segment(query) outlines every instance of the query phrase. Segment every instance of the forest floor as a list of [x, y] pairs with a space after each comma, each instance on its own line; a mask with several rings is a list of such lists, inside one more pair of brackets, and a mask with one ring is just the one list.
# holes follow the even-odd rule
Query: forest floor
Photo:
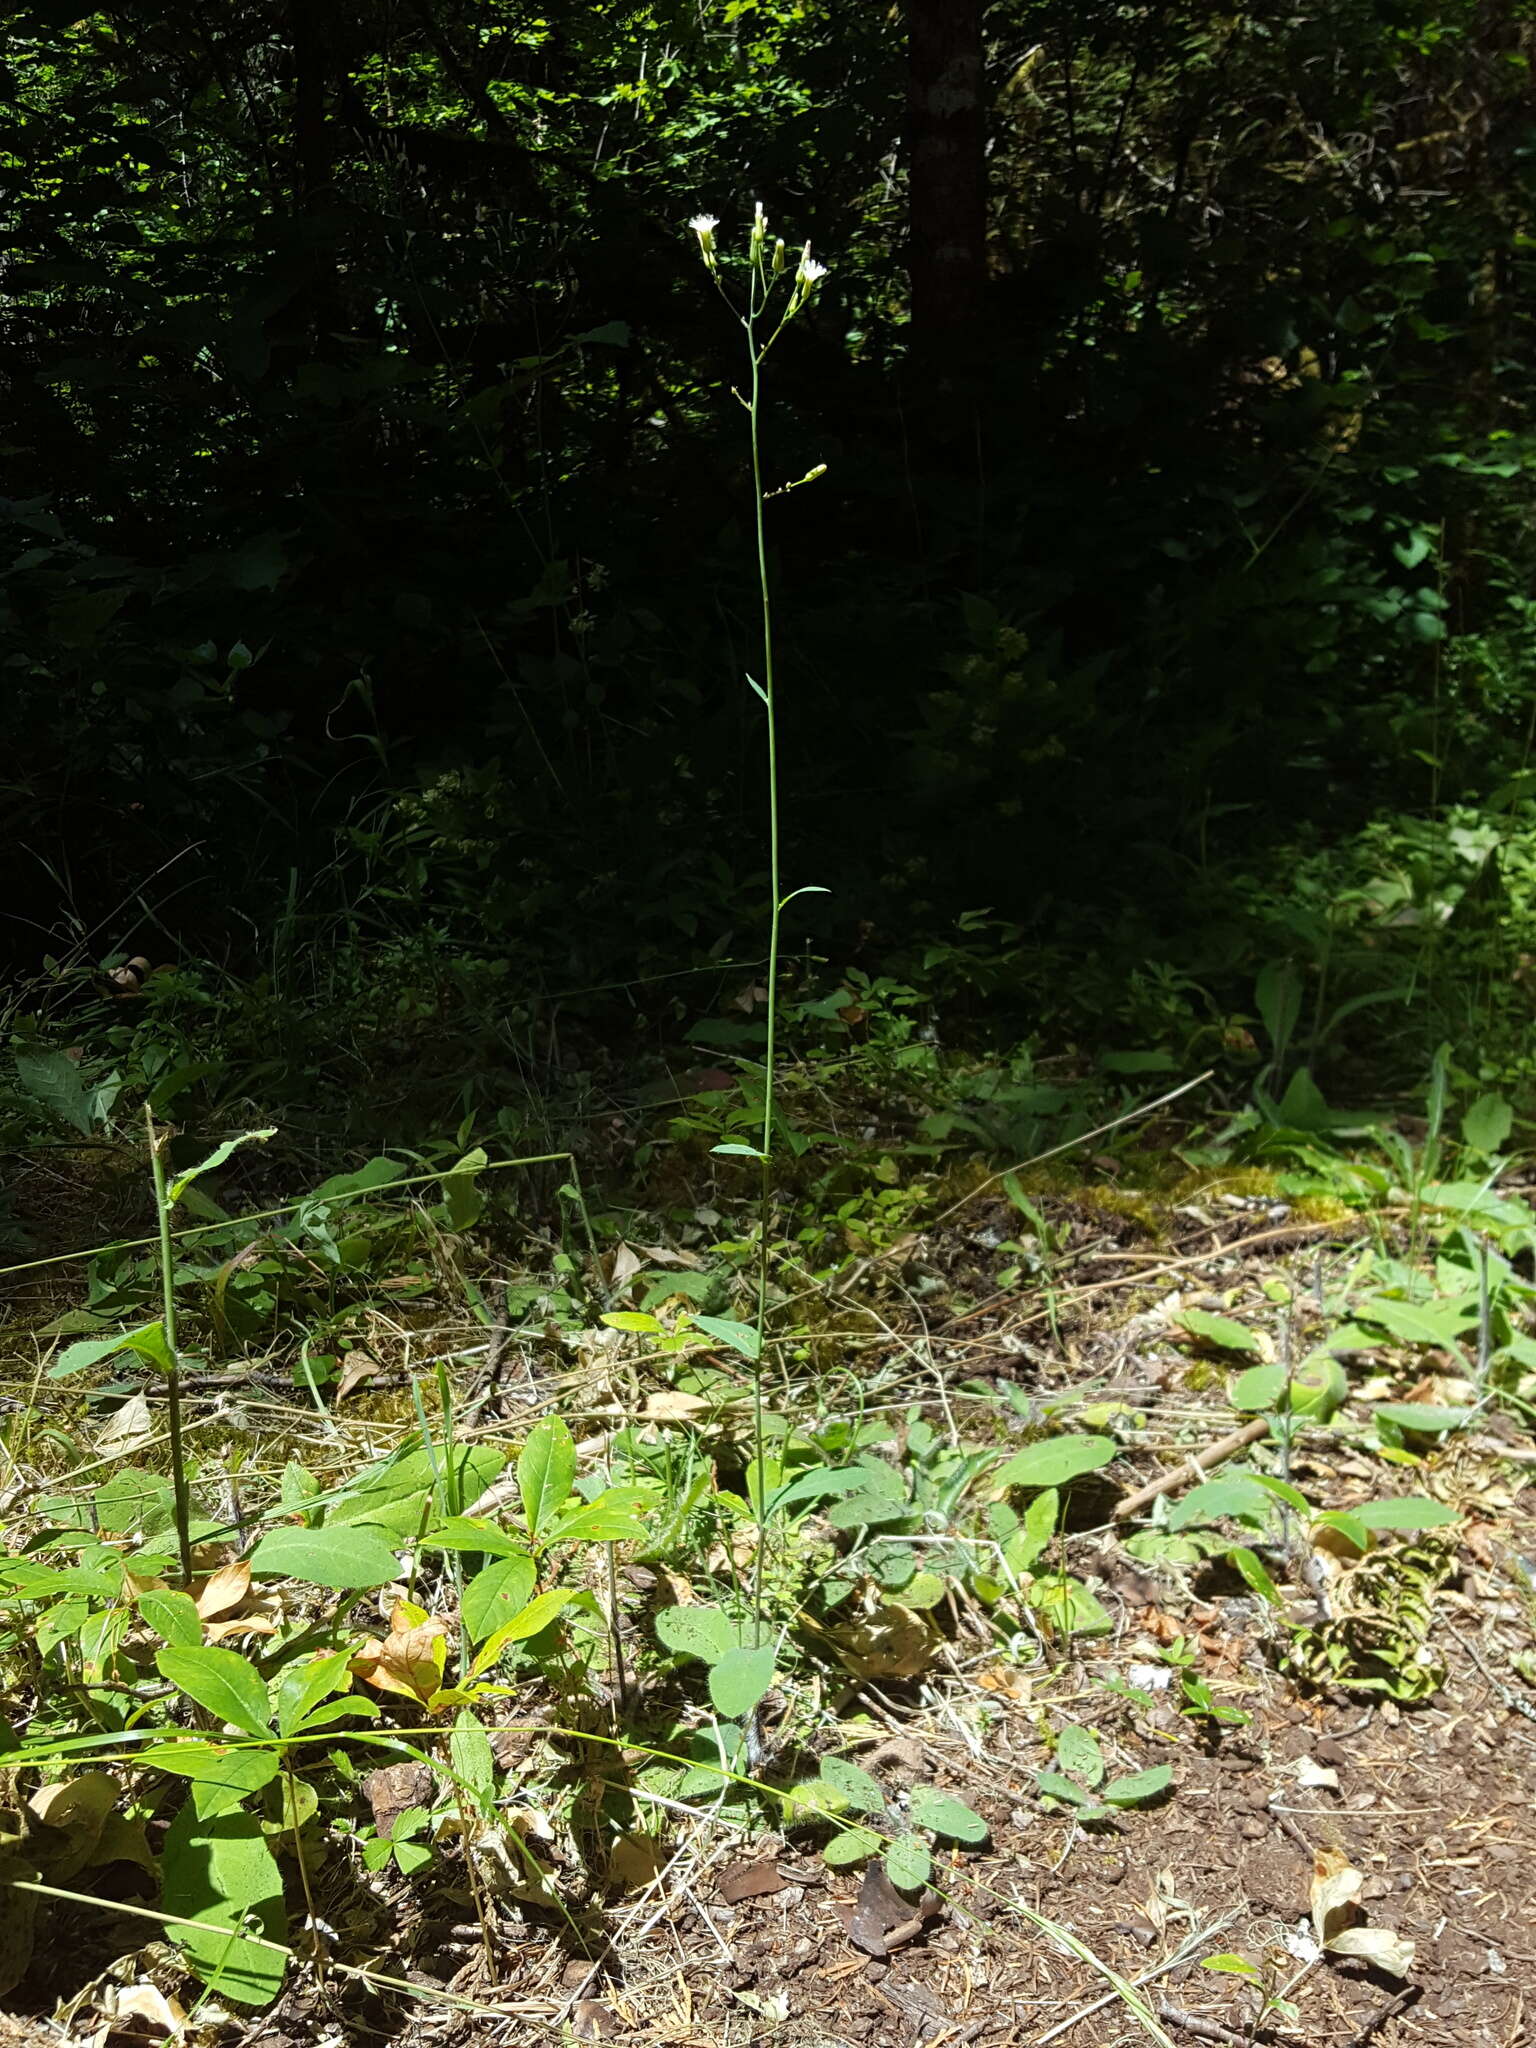
[[[628, 1674], [592, 1679], [584, 1714], [540, 1674], [485, 1710], [503, 1813], [542, 1866], [534, 1889], [450, 1838], [420, 1870], [359, 1870], [355, 1819], [386, 1837], [400, 1812], [432, 1804], [432, 1772], [418, 1760], [352, 1774], [353, 1821], [316, 1848], [307, 1909], [325, 1926], [320, 1960], [294, 1960], [274, 2004], [254, 2012], [205, 2001], [151, 1925], [156, 1888], [141, 1857], [74, 1874], [47, 1906], [1, 2042], [188, 2040], [281, 2048], [363, 2038], [451, 2044], [573, 2040], [723, 2048], [763, 2041], [866, 2048], [1105, 2048], [1133, 2041], [1518, 2048], [1536, 2003], [1536, 1690], [1520, 1673], [1536, 1638], [1536, 1450], [1519, 1402], [1474, 1401], [1464, 1428], [1408, 1438], [1371, 1426], [1372, 1399], [1454, 1404], [1465, 1355], [1356, 1326], [1346, 1347], [1352, 1395], [1331, 1424], [1296, 1431], [1284, 1474], [1308, 1507], [1265, 1529], [1236, 1494], [1172, 1529], [1167, 1510], [1209, 1477], [1190, 1462], [1234, 1432], [1230, 1371], [1274, 1354], [1225, 1355], [1233, 1327], [1323, 1326], [1365, 1269], [1388, 1283], [1410, 1257], [1452, 1275], [1402, 1211], [1325, 1215], [1215, 1184], [1154, 1214], [1134, 1201], [1039, 1195], [1057, 1261], [1044, 1286], [996, 1285], [997, 1251], [1020, 1219], [994, 1192], [845, 1273], [773, 1402], [826, 1418], [846, 1369], [909, 1461], [919, 1423], [949, 1448], [1037, 1442], [1040, 1419], [1114, 1431], [1115, 1460], [1080, 1483], [1043, 1576], [1060, 1568], [1104, 1625], [1053, 1627], [1042, 1604], [1010, 1632], [957, 1577], [925, 1613], [887, 1602], [881, 1630], [840, 1637], [801, 1587], [802, 1642], [764, 1703], [754, 1779], [782, 1792], [835, 1749], [877, 1780], [893, 1825], [919, 1786], [957, 1795], [987, 1827], [983, 1841], [937, 1841], [927, 1887], [822, 1861], [825, 1824], [782, 1805], [646, 1794], [639, 1772], [659, 1706], [699, 1687], [655, 1656], [654, 1607], [718, 1598], [721, 1554], [621, 1564], [611, 1584]], [[378, 1308], [368, 1344], [373, 1376], [316, 1410], [269, 1361], [190, 1374], [188, 1420], [246, 1452], [352, 1471], [406, 1439], [420, 1416], [392, 1390], [425, 1358], [452, 1359], [482, 1440], [518, 1443], [553, 1408], [568, 1417], [584, 1458], [601, 1455], [621, 1416], [698, 1429], [705, 1406], [661, 1367], [616, 1369], [624, 1344], [517, 1348], [500, 1385], [485, 1387], [485, 1332], [445, 1284], [405, 1315]], [[78, 1271], [52, 1267], [17, 1280], [4, 1335], [10, 1412], [33, 1420], [4, 1501], [10, 1551], [37, 1540], [36, 1473], [62, 1484], [48, 1429], [84, 1441], [80, 1388], [41, 1378], [38, 1332], [79, 1298]], [[1309, 1522], [1407, 1493], [1455, 1514], [1395, 1537]], [[54, 1243], [77, 1242], [97, 1203], [65, 1176], [33, 1200]], [[580, 1814], [616, 1788], [636, 1791], [645, 1821], [594, 1846]], [[1098, 1787], [1166, 1764], [1172, 1783], [1143, 1805], [1100, 1805]], [[13, 1660], [7, 1705], [18, 1730], [38, 1720], [37, 1668]], [[1274, 1604], [1232, 1567], [1237, 1544], [1282, 1582]], [[517, 1277], [489, 1246], [475, 1256], [483, 1279]], [[307, 1905], [289, 1859], [289, 1927], [302, 1927]], [[1114, 1510], [1160, 1477], [1164, 1504]]]

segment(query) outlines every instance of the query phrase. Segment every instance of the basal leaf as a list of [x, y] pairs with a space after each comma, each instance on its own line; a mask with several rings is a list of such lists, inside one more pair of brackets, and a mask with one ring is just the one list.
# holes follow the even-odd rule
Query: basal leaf
[[253, 1925], [268, 1941], [281, 1942], [286, 1931], [282, 1877], [256, 1814], [234, 1811], [207, 1818], [198, 1814], [190, 1798], [167, 1830], [161, 1861], [163, 1898], [167, 1911], [205, 1925], [194, 1928], [172, 1923], [166, 1931], [182, 1949], [195, 1973], [220, 1999], [256, 2007], [270, 2003], [282, 1987], [286, 1958], [241, 1936], [240, 1927]]
[[873, 1814], [884, 1812], [887, 1802], [880, 1784], [866, 1771], [844, 1758], [827, 1757], [822, 1759], [820, 1770], [821, 1779], [858, 1811]]
[[904, 1835], [893, 1841], [885, 1853], [884, 1866], [886, 1874], [892, 1884], [904, 1890], [915, 1891], [926, 1885], [932, 1873], [932, 1856], [927, 1844], [915, 1835]]
[[1081, 1475], [1107, 1465], [1116, 1456], [1118, 1447], [1112, 1438], [1092, 1435], [1064, 1435], [1035, 1443], [1018, 1452], [989, 1477], [992, 1491], [1001, 1492], [1013, 1487], [1043, 1488], [1060, 1486]]
[[711, 1606], [689, 1606], [662, 1609], [655, 1616], [655, 1631], [661, 1643], [674, 1653], [695, 1657], [708, 1664], [715, 1664], [740, 1642], [740, 1630], [721, 1609]]
[[772, 1686], [775, 1673], [775, 1651], [771, 1645], [731, 1648], [709, 1670], [709, 1690], [712, 1703], [719, 1714], [733, 1720], [742, 1719], [760, 1702]]
[[300, 1582], [342, 1591], [368, 1590], [389, 1583], [399, 1576], [400, 1566], [394, 1551], [379, 1530], [365, 1525], [328, 1525], [317, 1530], [284, 1524], [269, 1531], [257, 1544], [249, 1560], [253, 1574], [294, 1579]]

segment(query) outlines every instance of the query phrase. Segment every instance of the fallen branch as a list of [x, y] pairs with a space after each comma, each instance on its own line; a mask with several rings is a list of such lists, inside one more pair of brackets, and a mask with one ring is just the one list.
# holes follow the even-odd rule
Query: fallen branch
[[1201, 1480], [1212, 1470], [1267, 1434], [1271, 1425], [1267, 1416], [1249, 1423], [1208, 1447], [1179, 1466], [1120, 1501], [1112, 1511], [1112, 1520], [1119, 1521], [1133, 1516], [1158, 1498]]
[[1251, 2036], [1239, 2032], [1216, 2021], [1193, 2014], [1174, 2004], [1160, 2000], [1157, 2005], [1158, 2014], [1166, 2023], [1192, 2035], [1198, 2039], [1223, 2044], [1230, 2044], [1230, 2048], [1250, 2048]]

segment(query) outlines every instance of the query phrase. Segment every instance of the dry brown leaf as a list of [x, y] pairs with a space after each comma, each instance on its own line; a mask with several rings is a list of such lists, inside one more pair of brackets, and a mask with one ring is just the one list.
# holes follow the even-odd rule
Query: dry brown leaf
[[205, 1644], [216, 1645], [232, 1638], [276, 1635], [280, 1625], [275, 1621], [256, 1616], [245, 1615], [205, 1625], [203, 1633]]
[[28, 1802], [31, 1813], [48, 1832], [35, 1838], [31, 1847], [50, 1882], [61, 1883], [87, 1866], [93, 1859], [106, 1819], [122, 1790], [115, 1779], [105, 1772], [90, 1772], [69, 1780], [43, 1786]]
[[441, 1689], [447, 1650], [448, 1624], [401, 1600], [392, 1611], [390, 1631], [385, 1640], [369, 1639], [349, 1665], [352, 1672], [376, 1689], [424, 1703]]
[[646, 1260], [653, 1265], [699, 1270], [703, 1269], [705, 1262], [703, 1258], [689, 1251], [663, 1246], [640, 1246], [640, 1251], [644, 1253]]
[[204, 1622], [229, 1616], [245, 1604], [250, 1592], [251, 1573], [249, 1564], [241, 1560], [231, 1560], [223, 1565], [202, 1582], [193, 1595], [198, 1614]]
[[1416, 1955], [1415, 1942], [1384, 1928], [1354, 1927], [1343, 1930], [1328, 1945], [1329, 1953], [1359, 1959], [1398, 1978], [1405, 1978], [1411, 1973]]
[[649, 1395], [642, 1413], [642, 1420], [664, 1422], [682, 1422], [691, 1420], [699, 1414], [708, 1410], [710, 1403], [703, 1398], [673, 1389], [667, 1389]]
[[113, 1413], [96, 1437], [95, 1448], [101, 1456], [127, 1456], [151, 1439], [155, 1434], [147, 1399], [141, 1394], [132, 1396]]
[[1327, 1953], [1362, 1959], [1398, 1977], [1405, 1977], [1412, 1968], [1415, 1952], [1413, 1942], [1383, 1929], [1356, 1926], [1364, 1879], [1342, 1850], [1327, 1846], [1316, 1852], [1310, 1894], [1311, 1915], [1317, 1942]]
[[718, 1886], [721, 1899], [725, 1904], [734, 1906], [749, 1898], [772, 1895], [786, 1888], [788, 1883], [772, 1860], [741, 1860], [730, 1865], [719, 1875]]
[[936, 1657], [941, 1637], [930, 1613], [875, 1601], [864, 1615], [849, 1619], [829, 1633], [841, 1663], [859, 1679], [915, 1677], [930, 1667]]
[[624, 1241], [619, 1241], [606, 1262], [608, 1286], [615, 1291], [622, 1289], [634, 1276], [643, 1270], [645, 1261], [634, 1248]]
[[625, 1832], [617, 1837], [609, 1849], [608, 1874], [612, 1882], [627, 1890], [653, 1883], [660, 1868], [660, 1857], [657, 1842], [649, 1836]]
[[338, 1402], [364, 1383], [380, 1375], [382, 1368], [379, 1362], [362, 1350], [355, 1350], [346, 1354], [343, 1360], [335, 1396]]
[[112, 2022], [114, 2031], [121, 2030], [125, 2022], [133, 2021], [167, 2034], [178, 2035], [185, 2030], [186, 2012], [177, 2000], [170, 1998], [152, 1983], [142, 1982], [120, 1989], [110, 1986], [101, 1986], [95, 2001], [99, 2010]]
[[1310, 1891], [1310, 1907], [1315, 1935], [1320, 1946], [1327, 1948], [1335, 1936], [1354, 1923], [1364, 1881], [1361, 1873], [1352, 1866], [1342, 1849], [1324, 1847], [1316, 1852]]
[[988, 1668], [978, 1675], [977, 1682], [981, 1688], [1001, 1695], [1018, 1704], [1028, 1704], [1033, 1698], [1032, 1680], [1014, 1665], [999, 1664]]
[[369, 1802], [378, 1836], [387, 1838], [400, 1814], [413, 1808], [431, 1806], [434, 1792], [433, 1772], [425, 1764], [409, 1761], [376, 1769], [363, 1780], [363, 1788]]

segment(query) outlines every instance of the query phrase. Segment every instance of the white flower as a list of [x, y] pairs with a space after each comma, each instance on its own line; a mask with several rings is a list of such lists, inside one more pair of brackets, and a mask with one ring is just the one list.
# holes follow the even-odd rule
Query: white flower
[[809, 290], [828, 274], [827, 267], [805, 254], [802, 258], [797, 275], [797, 281], [804, 289]]
[[765, 242], [767, 233], [767, 222], [763, 204], [760, 200], [755, 203], [754, 221], [750, 239], [750, 256], [754, 261], [759, 257]]
[[715, 216], [701, 213], [693, 217], [688, 225], [698, 238], [701, 256], [709, 270], [714, 271], [717, 266], [714, 239], [714, 231], [719, 223]]

